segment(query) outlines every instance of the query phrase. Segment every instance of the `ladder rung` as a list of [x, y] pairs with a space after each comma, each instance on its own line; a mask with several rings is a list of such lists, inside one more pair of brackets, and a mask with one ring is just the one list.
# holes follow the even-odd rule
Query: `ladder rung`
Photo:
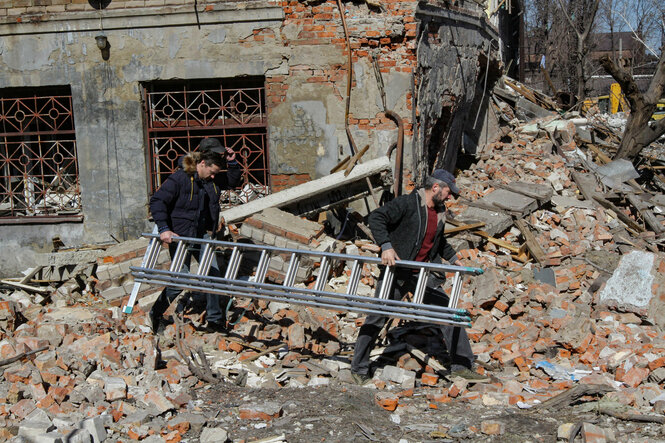
[[235, 279], [237, 272], [238, 266], [240, 259], [240, 251], [237, 246], [232, 249], [231, 256], [227, 265], [225, 276], [226, 279]]
[[179, 272], [181, 269], [184, 262], [185, 257], [186, 253], [186, 246], [184, 241], [179, 241], [177, 246], [176, 251], [173, 257], [171, 265], [169, 269], [172, 272]]
[[327, 256], [322, 258], [319, 269], [319, 274], [316, 281], [314, 288], [315, 290], [320, 291], [324, 289], [327, 282], [327, 278], [330, 268], [330, 262]]
[[422, 304], [426, 288], [427, 281], [429, 272], [425, 268], [421, 268], [418, 277], [416, 287], [413, 295], [414, 299], [414, 303], [418, 304]]
[[347, 287], [347, 295], [355, 295], [357, 291], [362, 272], [362, 264], [358, 260], [354, 260], [349, 280]]
[[214, 255], [214, 249], [210, 244], [204, 245], [200, 256], [199, 265], [197, 272], [197, 275], [201, 275], [203, 276], [208, 275], [209, 271]]
[[294, 252], [291, 256], [290, 262], [284, 279], [284, 286], [293, 286], [296, 276], [300, 260], [300, 257]]
[[454, 276], [452, 288], [448, 306], [451, 308], [456, 308], [458, 303], [462, 284], [461, 274], [457, 271]]
[[390, 298], [392, 290], [394, 272], [392, 267], [387, 266], [383, 278], [383, 282], [379, 294], [379, 298], [386, 300]]
[[271, 255], [267, 250], [263, 250], [260, 257], [259, 262], [257, 265], [255, 276], [255, 281], [258, 283], [264, 283], [266, 275], [269, 268], [269, 264], [271, 259]]

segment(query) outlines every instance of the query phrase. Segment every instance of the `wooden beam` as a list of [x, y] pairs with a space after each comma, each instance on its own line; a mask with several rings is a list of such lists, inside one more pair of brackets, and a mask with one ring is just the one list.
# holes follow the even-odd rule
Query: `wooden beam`
[[545, 253], [540, 245], [537, 240], [535, 236], [523, 218], [515, 220], [515, 225], [521, 232], [525, 239], [526, 246], [528, 249], [532, 257], [539, 263], [543, 263], [547, 258]]
[[622, 222], [635, 231], [639, 232], [643, 232], [646, 230], [625, 214], [616, 206], [612, 203], [599, 195], [594, 195], [594, 199], [604, 207], [611, 210], [617, 214], [617, 216]]
[[625, 195], [628, 200], [635, 209], [641, 214], [644, 219], [646, 224], [657, 234], [661, 234], [664, 230], [661, 224], [657, 219], [653, 212], [647, 207], [643, 200], [642, 200], [634, 194], [630, 193]]
[[18, 288], [30, 292], [34, 292], [42, 294], [47, 294], [53, 291], [53, 288], [48, 287], [46, 288], [36, 287], [16, 282], [5, 280], [0, 280], [0, 284]]
[[456, 233], [468, 230], [472, 230], [484, 227], [486, 223], [482, 222], [478, 222], [478, 223], [467, 224], [463, 225], [459, 225], [455, 227], [447, 228], [444, 229], [444, 234], [447, 235]]

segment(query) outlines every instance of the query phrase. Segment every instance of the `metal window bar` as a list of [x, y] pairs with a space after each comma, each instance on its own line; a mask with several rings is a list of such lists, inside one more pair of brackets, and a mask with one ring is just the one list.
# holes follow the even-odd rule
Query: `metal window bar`
[[[136, 282], [167, 285], [179, 288], [228, 295], [280, 301], [315, 306], [332, 309], [384, 315], [394, 317], [440, 324], [449, 324], [466, 327], [470, 325], [470, 318], [467, 310], [459, 309], [452, 302], [459, 298], [462, 274], [476, 275], [482, 273], [482, 269], [476, 268], [407, 261], [398, 261], [394, 268], [405, 268], [417, 271], [424, 269], [414, 292], [419, 293], [425, 291], [426, 274], [432, 271], [445, 272], [454, 272], [458, 278], [454, 289], [457, 293], [451, 294], [449, 306], [427, 305], [418, 303], [391, 299], [383, 295], [391, 289], [391, 281], [383, 288], [379, 298], [355, 295], [363, 263], [381, 264], [380, 258], [359, 256], [258, 245], [179, 237], [173, 239], [183, 244], [209, 244], [217, 248], [230, 248], [233, 252], [224, 277], [203, 276], [187, 273], [160, 270], [143, 266], [131, 268]], [[326, 285], [318, 284], [312, 289], [295, 285], [293, 281], [297, 272], [300, 258], [306, 256], [314, 260], [320, 260], [324, 268], [329, 269], [334, 260], [354, 261], [351, 274], [352, 278], [345, 294], [323, 290]], [[271, 253], [290, 254], [291, 258], [283, 284], [269, 283], [263, 281]], [[236, 279], [240, 260], [240, 250], [247, 252], [261, 252], [256, 271], [257, 281], [246, 281], [242, 279]], [[130, 313], [132, 308], [130, 301], [123, 311]], [[388, 268], [388, 274], [393, 274], [392, 268]], [[156, 236], [146, 234], [147, 238]], [[327, 275], [327, 271], [319, 275]]]
[[[257, 195], [267, 195], [270, 191], [270, 181], [267, 142], [267, 119], [265, 103], [265, 87], [262, 80], [247, 81], [246, 87], [225, 88], [225, 80], [218, 80], [219, 87], [213, 89], [197, 88], [186, 82], [166, 90], [153, 91], [145, 90], [145, 109], [147, 124], [147, 134], [149, 146], [150, 192], [154, 192], [168, 176], [178, 168], [178, 159], [187, 152], [196, 151], [202, 139], [206, 137], [216, 137], [226, 146], [230, 147], [237, 153], [236, 158], [241, 167], [243, 177], [241, 185], [234, 191], [223, 191], [221, 201], [224, 207], [245, 203]], [[146, 87], [156, 89], [152, 84]]]
[[81, 200], [71, 93], [52, 95], [10, 96], [12, 91], [0, 91], [0, 218], [13, 218], [21, 216], [28, 216], [32, 218], [51, 217], [80, 216]]

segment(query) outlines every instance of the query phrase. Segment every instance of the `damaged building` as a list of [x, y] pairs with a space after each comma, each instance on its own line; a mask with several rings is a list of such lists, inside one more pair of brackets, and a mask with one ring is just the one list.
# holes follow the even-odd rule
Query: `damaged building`
[[341, 159], [368, 145], [363, 161], [404, 152], [396, 175], [418, 183], [431, 167], [454, 168], [459, 152], [474, 153], [495, 128], [487, 91], [516, 54], [518, 8], [514, 3], [509, 10], [498, 1], [416, 2], [252, 1], [212, 2], [89, 0], [4, 0], [0, 7], [0, 64], [4, 74], [0, 80], [0, 221], [3, 225], [2, 247], [19, 253], [0, 262], [2, 274], [13, 274], [34, 264], [41, 252], [50, 252], [55, 237], [67, 246], [112, 243], [134, 238], [149, 229], [147, 203], [150, 195], [177, 166], [178, 157], [197, 148], [203, 137], [217, 137], [238, 153], [244, 177], [241, 189], [225, 198], [228, 206], [328, 175]]

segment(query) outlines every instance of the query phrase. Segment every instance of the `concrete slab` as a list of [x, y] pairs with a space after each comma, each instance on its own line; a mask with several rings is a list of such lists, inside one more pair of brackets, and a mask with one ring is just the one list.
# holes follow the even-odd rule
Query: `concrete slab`
[[318, 223], [302, 218], [276, 208], [268, 208], [260, 213], [253, 216], [254, 219], [269, 225], [282, 227], [286, 230], [294, 234], [307, 238], [315, 238], [322, 232], [322, 226]]
[[510, 191], [528, 196], [537, 200], [540, 207], [551, 200], [553, 196], [553, 187], [549, 184], [544, 184], [521, 182], [512, 182], [503, 186]]
[[599, 295], [599, 302], [615, 301], [621, 305], [631, 305], [640, 308], [644, 308], [648, 306], [652, 296], [652, 285], [654, 281], [654, 277], [651, 272], [654, 262], [654, 254], [641, 251], [634, 251], [622, 257], [618, 266]]
[[[385, 184], [392, 183], [392, 167], [389, 159], [384, 156], [356, 166], [348, 176], [344, 176], [344, 171], [340, 171], [330, 175], [267, 196], [263, 198], [251, 201], [245, 204], [222, 211], [221, 215], [227, 223], [237, 222], [271, 207], [276, 207], [298, 215], [302, 214], [354, 198], [357, 192], [367, 192], [366, 178], [381, 176], [377, 179]], [[373, 186], [379, 186], [376, 178]]]
[[533, 198], [505, 189], [497, 189], [476, 202], [488, 207], [496, 206], [500, 209], [504, 209], [509, 211], [518, 213], [522, 216], [525, 216], [538, 209], [538, 202]]
[[574, 207], [574, 208], [593, 209], [595, 205], [589, 200], [580, 200], [574, 197], [569, 197], [556, 195], [552, 197], [551, 201], [554, 206], [562, 210]]
[[485, 222], [485, 226], [481, 229], [492, 236], [508, 230], [513, 224], [512, 217], [500, 211], [492, 211], [475, 207], [469, 207], [462, 213], [455, 218], [455, 219], [464, 223]]

